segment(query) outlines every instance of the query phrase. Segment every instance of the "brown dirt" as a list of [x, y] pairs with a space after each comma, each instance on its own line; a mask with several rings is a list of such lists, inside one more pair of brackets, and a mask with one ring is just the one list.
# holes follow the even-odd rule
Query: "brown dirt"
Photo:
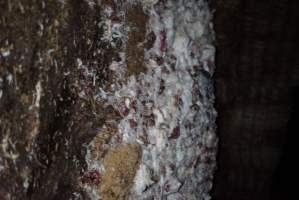
[[104, 166], [106, 171], [103, 175], [102, 184], [100, 185], [99, 192], [103, 200], [123, 200], [127, 199], [129, 193], [132, 186], [135, 175], [141, 160], [141, 149], [139, 145], [135, 144], [127, 144], [120, 147], [115, 150], [108, 152], [104, 159]]
[[126, 44], [127, 66], [128, 69], [127, 74], [128, 76], [133, 75], [137, 75], [142, 72], [146, 72], [146, 67], [144, 63], [144, 46], [143, 42], [145, 41], [146, 35], [146, 25], [148, 21], [148, 17], [143, 11], [142, 7], [139, 5], [133, 5], [132, 7], [128, 9], [127, 18], [127, 22], [126, 22], [130, 28], [130, 31], [128, 35], [128, 40]]

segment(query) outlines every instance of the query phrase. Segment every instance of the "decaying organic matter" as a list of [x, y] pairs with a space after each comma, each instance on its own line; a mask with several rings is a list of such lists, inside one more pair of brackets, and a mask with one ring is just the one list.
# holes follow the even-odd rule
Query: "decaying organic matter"
[[107, 0], [97, 1], [89, 0], [17, 1], [11, 0], [1, 2], [0, 28], [6, 31], [0, 33], [0, 131], [0, 199], [72, 199], [111, 200], [118, 199], [129, 200], [156, 199], [164, 200], [189, 199], [208, 199], [212, 183], [217, 146], [213, 87], [214, 59], [215, 50], [213, 45], [214, 35], [211, 22], [212, 16], [205, 0], [127, 0]]
[[103, 163], [105, 170], [102, 181], [100, 185], [99, 191], [99, 195], [105, 200], [113, 200], [117, 199], [122, 200], [128, 199], [128, 196], [130, 192], [136, 172], [139, 166], [141, 158], [141, 147], [137, 144], [127, 144], [117, 148], [116, 150], [112, 150], [107, 153], [103, 160]]

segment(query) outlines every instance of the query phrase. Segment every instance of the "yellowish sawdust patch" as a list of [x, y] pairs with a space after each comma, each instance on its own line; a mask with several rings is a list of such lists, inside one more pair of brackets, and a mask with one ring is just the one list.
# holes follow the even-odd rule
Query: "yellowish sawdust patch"
[[103, 200], [124, 200], [128, 199], [129, 192], [132, 186], [135, 175], [140, 163], [141, 157], [141, 149], [139, 145], [135, 144], [127, 144], [121, 146], [115, 150], [113, 150], [107, 153], [103, 161], [104, 166], [106, 171], [103, 175], [101, 184], [99, 190], [99, 192]]

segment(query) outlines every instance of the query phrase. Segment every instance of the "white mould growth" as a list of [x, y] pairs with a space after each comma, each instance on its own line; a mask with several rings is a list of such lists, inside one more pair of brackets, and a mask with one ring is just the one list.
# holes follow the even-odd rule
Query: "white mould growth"
[[13, 82], [13, 77], [11, 73], [9, 73], [6, 75], [6, 79], [9, 85]]
[[36, 91], [35, 100], [35, 104], [34, 102], [35, 107], [39, 108], [40, 104], [41, 95], [42, 91], [41, 81], [38, 81], [35, 87]]
[[135, 177], [134, 183], [135, 181], [134, 190], [138, 193], [136, 194], [142, 195], [143, 192], [155, 182], [152, 180], [150, 172], [147, 166], [143, 165], [140, 165], [140, 167]]
[[[205, 200], [210, 199], [209, 192], [212, 186], [213, 173], [216, 165], [216, 159], [217, 141], [215, 120], [216, 112], [213, 106], [214, 100], [212, 76], [214, 69], [214, 58], [215, 50], [213, 45], [214, 35], [211, 24], [212, 16], [209, 10], [207, 2], [203, 0], [167, 0], [163, 1], [149, 0], [140, 0], [149, 16], [149, 21], [147, 25], [148, 33], [154, 33], [156, 37], [153, 47], [145, 51], [145, 62], [147, 66], [147, 71], [138, 75], [133, 75], [127, 78], [123, 84], [116, 84], [112, 91], [105, 91], [101, 88], [98, 97], [108, 105], [111, 105], [121, 113], [122, 117], [118, 124], [117, 131], [121, 137], [121, 143], [139, 143], [142, 148], [142, 159], [134, 180], [134, 184], [131, 190], [129, 200], [153, 199], [158, 200], [166, 199], [173, 200]], [[97, 169], [104, 173], [100, 160], [92, 160], [89, 153], [86, 158], [90, 169]], [[116, 73], [120, 69], [126, 69], [125, 62], [113, 62], [110, 66], [110, 70]], [[110, 39], [113, 25], [106, 21], [107, 29], [103, 39]], [[119, 145], [115, 140], [111, 140], [107, 147], [115, 147]], [[116, 78], [117, 83], [126, 78], [121, 72]]]
[[2, 157], [0, 157], [0, 175], [3, 173], [1, 172], [5, 170], [5, 165]]
[[4, 79], [0, 78], [0, 101], [3, 95], [3, 89], [2, 91], [3, 85], [3, 80]]
[[1, 52], [1, 54], [4, 58], [9, 56], [10, 54], [10, 50], [5, 51]]
[[149, 7], [154, 5], [160, 0], [139, 0], [140, 3], [145, 7]]

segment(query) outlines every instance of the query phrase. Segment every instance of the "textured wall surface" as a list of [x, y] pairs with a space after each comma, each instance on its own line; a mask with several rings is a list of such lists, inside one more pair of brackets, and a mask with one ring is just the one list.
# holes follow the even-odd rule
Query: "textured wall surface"
[[[218, 0], [211, 3], [216, 10], [214, 24], [217, 42], [216, 71], [216, 107], [219, 112], [218, 124], [218, 133], [220, 138], [218, 170], [216, 174], [214, 196], [215, 200], [229, 200], [288, 199], [285, 195], [281, 197], [275, 192], [279, 192], [279, 188], [274, 189], [273, 185], [275, 181], [276, 171], [282, 155], [287, 137], [287, 128], [292, 106], [291, 96], [292, 92], [292, 87], [299, 84], [299, 59], [298, 22], [299, 16], [298, 11], [299, 3], [295, 0], [283, 0], [279, 1], [257, 0], [246, 1], [240, 0]], [[281, 185], [289, 185], [286, 178]], [[291, 165], [287, 170], [295, 169]]]
[[187, 200], [210, 199], [213, 175], [216, 164], [217, 137], [215, 133], [216, 112], [214, 108], [214, 91], [212, 78], [214, 71], [214, 34], [211, 21], [212, 17], [206, 1], [200, 0], [135, 0], [104, 0], [100, 1], [86, 0], [53, 0], [49, 1], [35, 0], [7, 0], [0, 3], [0, 200], [17, 199], [55, 199], [62, 200], [73, 199], [110, 200], [135, 199]]

